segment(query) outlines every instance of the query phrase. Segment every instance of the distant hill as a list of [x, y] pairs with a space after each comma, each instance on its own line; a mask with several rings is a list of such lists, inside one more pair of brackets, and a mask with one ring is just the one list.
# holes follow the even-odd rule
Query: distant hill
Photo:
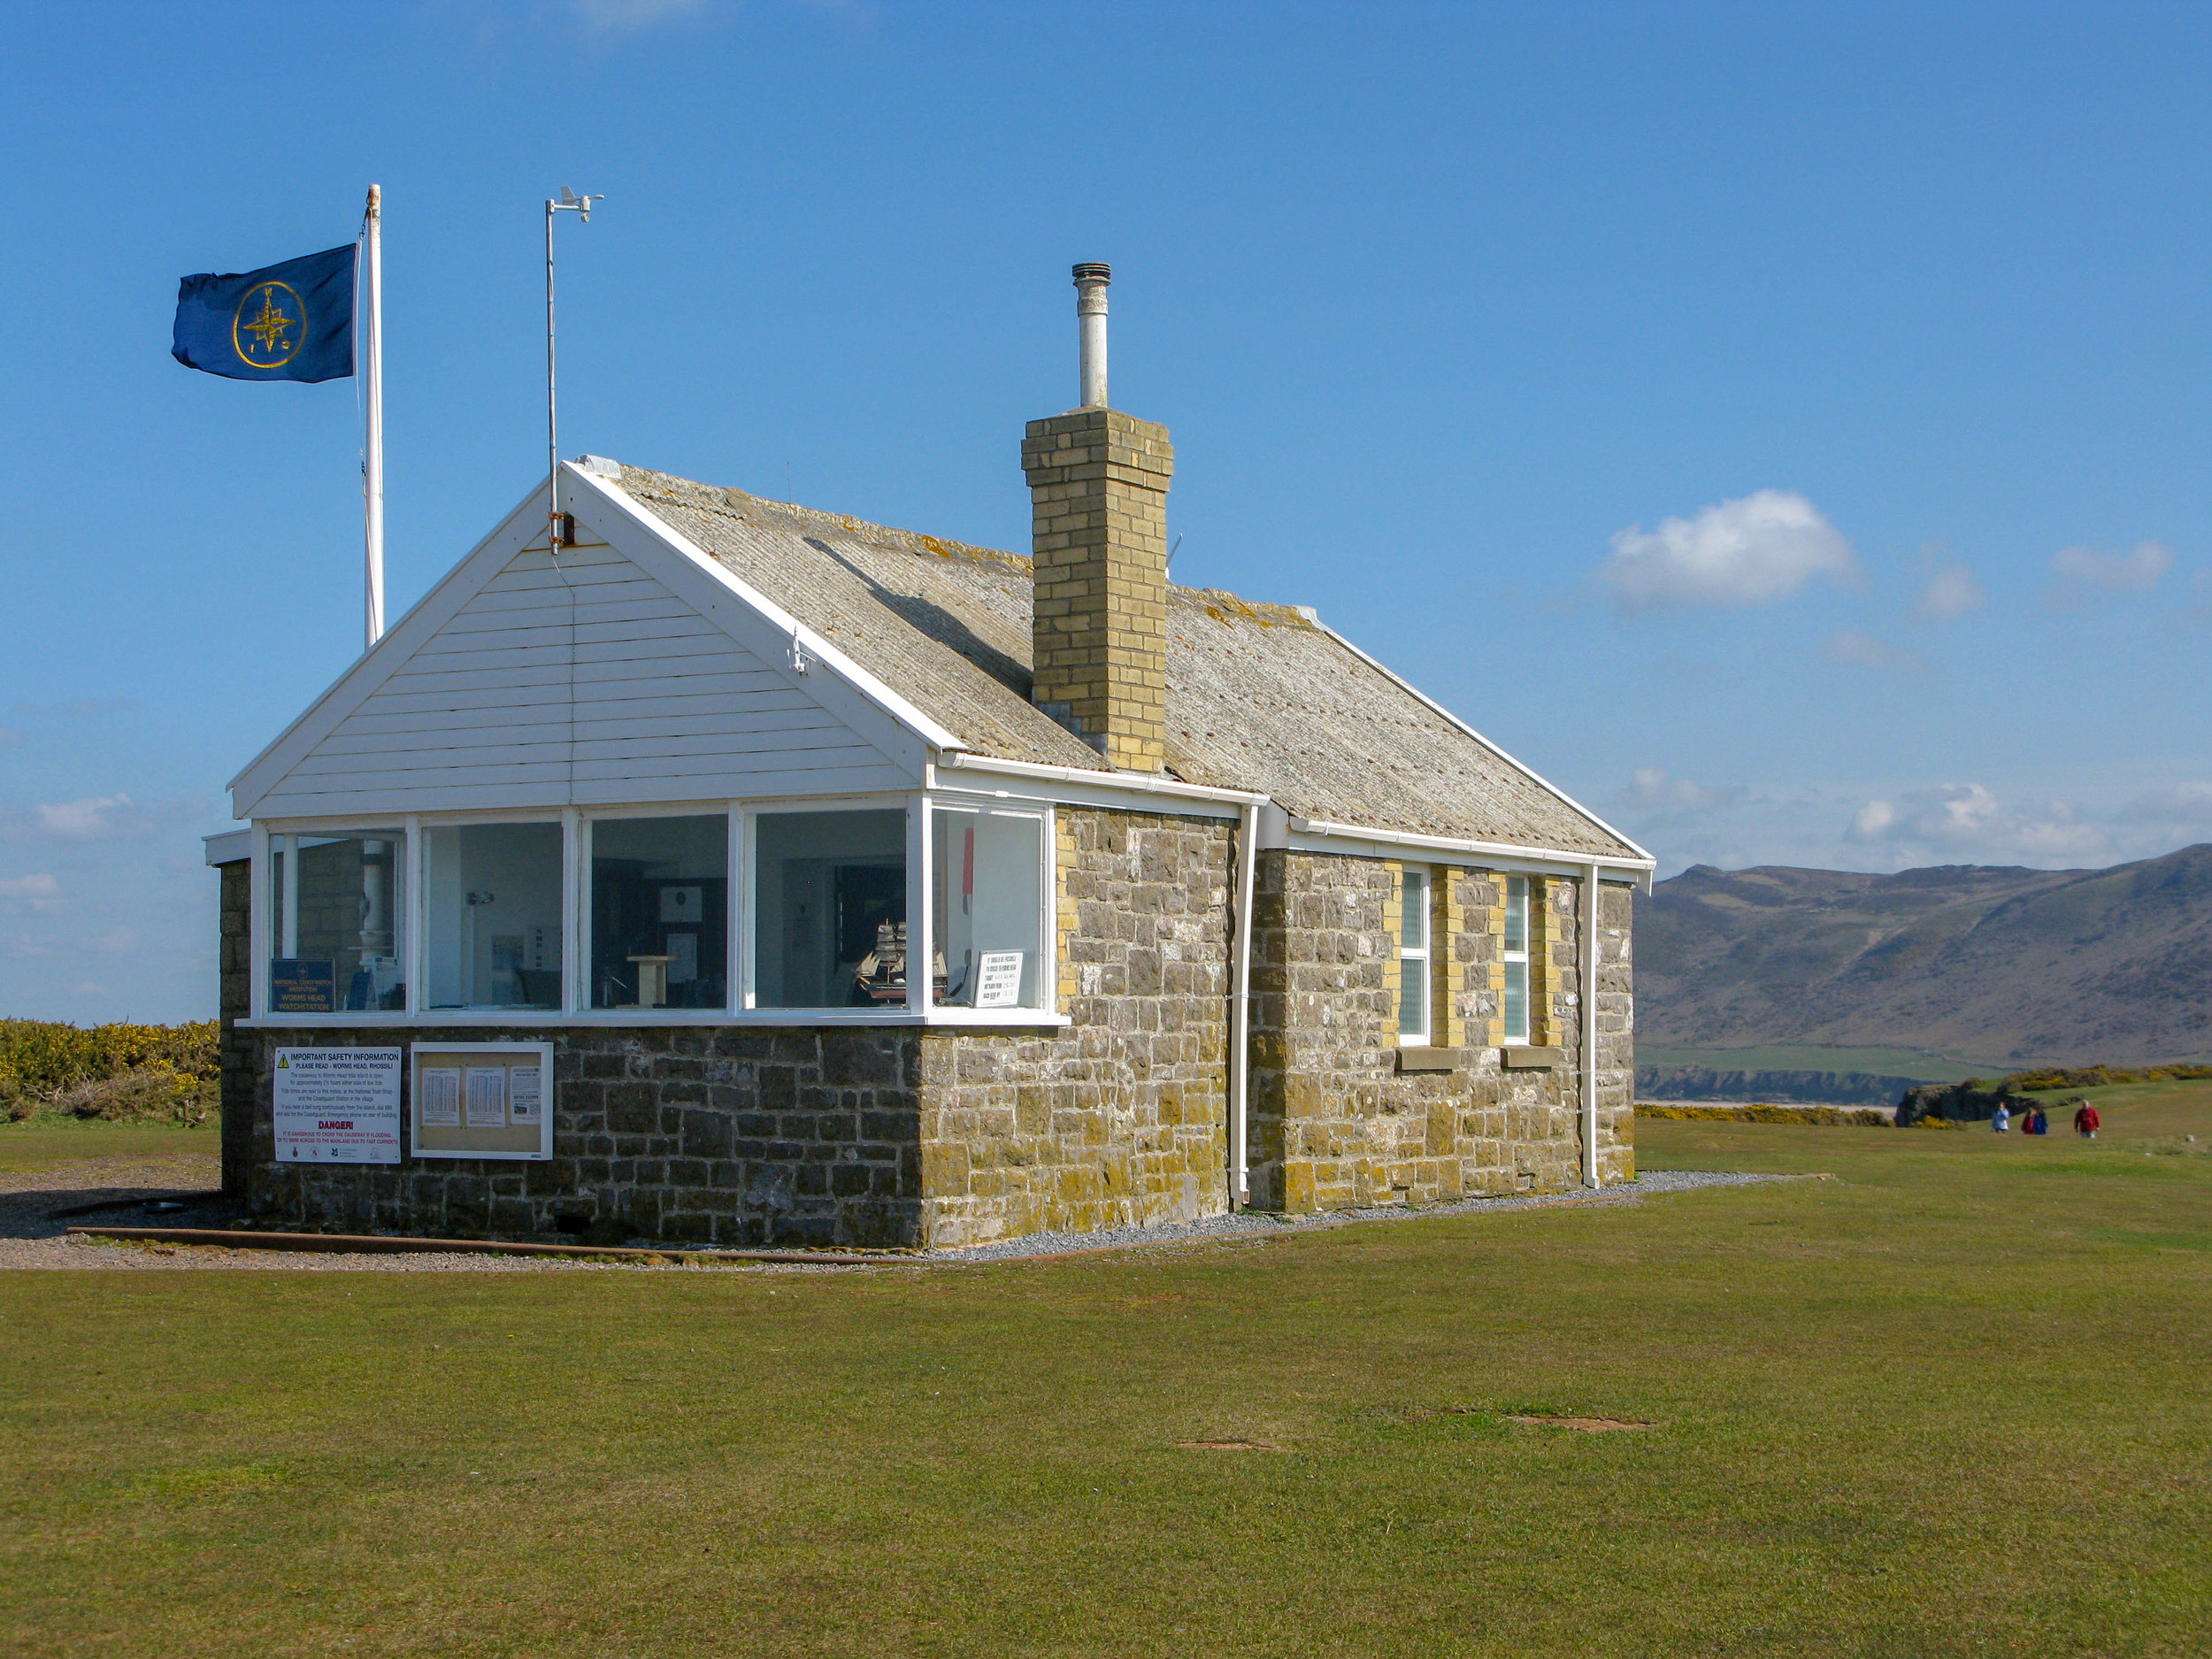
[[[1637, 903], [1635, 972], [1639, 1057], [1726, 1066], [1726, 1052], [1766, 1048], [1909, 1051], [2001, 1069], [2042, 1064], [2138, 1064], [2212, 1057], [2212, 845], [2196, 845], [2163, 856], [2097, 871], [2048, 872], [2014, 867], [1943, 866], [1881, 875], [1777, 866], [1728, 872], [1701, 864], [1659, 884]], [[1640, 1064], [1640, 1088], [1655, 1092]]]

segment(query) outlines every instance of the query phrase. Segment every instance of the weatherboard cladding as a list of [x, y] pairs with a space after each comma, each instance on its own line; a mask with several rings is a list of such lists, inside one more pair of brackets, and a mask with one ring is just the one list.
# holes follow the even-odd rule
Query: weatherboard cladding
[[544, 546], [521, 551], [309, 752], [256, 809], [259, 817], [308, 816], [362, 809], [400, 811], [465, 804], [559, 803], [728, 796], [806, 788], [832, 791], [904, 787], [906, 773], [802, 690], [613, 548], [601, 544], [565, 551], [557, 571]]
[[[1167, 656], [1168, 770], [1183, 781], [1265, 793], [1295, 817], [1409, 833], [1629, 858], [1639, 853], [1298, 611], [1212, 590], [1171, 587]], [[640, 504], [986, 756], [1109, 772], [1102, 758], [1031, 703], [1031, 561], [1025, 557], [903, 532], [626, 465], [618, 483]]]

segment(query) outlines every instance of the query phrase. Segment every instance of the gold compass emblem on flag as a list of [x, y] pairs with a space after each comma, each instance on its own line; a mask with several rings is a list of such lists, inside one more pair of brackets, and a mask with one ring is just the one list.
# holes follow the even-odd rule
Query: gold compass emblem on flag
[[232, 333], [234, 349], [242, 361], [257, 368], [277, 368], [288, 363], [300, 349], [306, 334], [305, 307], [299, 293], [288, 284], [279, 281], [257, 283], [242, 299], [234, 315]]

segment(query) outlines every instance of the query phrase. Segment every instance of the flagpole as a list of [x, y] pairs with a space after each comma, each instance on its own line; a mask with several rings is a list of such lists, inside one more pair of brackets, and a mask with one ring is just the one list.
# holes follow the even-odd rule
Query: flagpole
[[384, 631], [384, 505], [381, 382], [380, 187], [373, 183], [368, 189], [364, 242], [364, 286], [367, 321], [365, 357], [362, 366], [365, 424], [364, 480], [365, 499], [365, 617], [366, 649], [374, 648]]

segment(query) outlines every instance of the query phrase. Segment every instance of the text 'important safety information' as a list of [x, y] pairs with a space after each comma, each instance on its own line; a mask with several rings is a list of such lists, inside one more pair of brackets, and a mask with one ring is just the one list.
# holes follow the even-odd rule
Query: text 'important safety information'
[[273, 1075], [275, 1155], [279, 1161], [397, 1164], [403, 1159], [400, 1136], [402, 1050], [398, 1048], [279, 1048]]

